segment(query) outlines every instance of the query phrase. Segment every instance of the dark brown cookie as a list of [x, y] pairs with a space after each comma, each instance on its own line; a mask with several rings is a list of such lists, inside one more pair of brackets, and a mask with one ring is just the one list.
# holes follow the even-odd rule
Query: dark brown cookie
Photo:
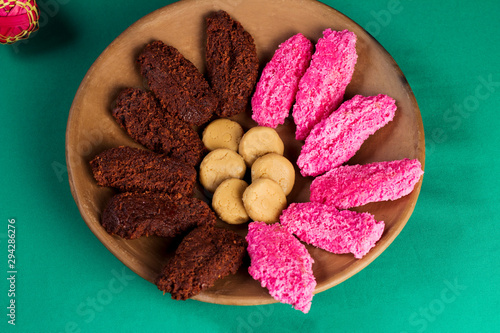
[[229, 230], [205, 226], [193, 229], [182, 241], [176, 251], [174, 256], [162, 270], [159, 276], [156, 278], [155, 283], [160, 290], [170, 293], [173, 299], [182, 300], [189, 298], [214, 285], [215, 281], [230, 274], [235, 274], [242, 263], [246, 250], [247, 244], [243, 237]]
[[159, 153], [163, 153], [170, 157], [176, 158], [190, 165], [195, 165], [199, 163], [205, 152], [205, 148], [198, 134], [188, 124], [166, 112], [157, 101], [152, 93], [136, 88], [128, 88], [121, 91], [116, 100], [115, 106], [112, 110], [112, 114], [120, 126], [135, 140], [149, 149]]
[[182, 234], [198, 226], [214, 226], [216, 221], [216, 216], [206, 203], [196, 198], [187, 198], [173, 199], [168, 196], [154, 193], [122, 193], [116, 195], [111, 198], [101, 216], [101, 224], [109, 234], [116, 235], [126, 239], [134, 239], [144, 236], [156, 235], [162, 237], [174, 237]]
[[137, 61], [140, 66], [141, 73], [147, 80], [149, 87], [160, 101], [163, 107], [167, 109], [172, 115], [178, 115], [181, 120], [193, 125], [201, 125], [207, 122], [212, 116], [217, 106], [217, 99], [205, 79], [195, 66], [188, 60], [174, 47], [167, 45], [160, 41], [156, 41], [147, 45], [139, 56]]
[[206, 58], [208, 79], [213, 90], [219, 100], [219, 107], [216, 113], [222, 117], [229, 117], [245, 111], [258, 77], [258, 61], [256, 49], [253, 38], [243, 27], [239, 22], [232, 19], [227, 12], [221, 10], [214, 13], [206, 19], [207, 29]]
[[120, 146], [122, 147], [108, 149], [96, 156], [90, 163], [94, 177], [100, 186], [107, 186], [116, 188], [122, 191], [133, 192], [144, 192], [148, 191], [165, 193], [170, 195], [174, 198], [178, 198], [182, 196], [191, 196], [196, 178], [196, 172], [194, 167], [187, 165], [176, 159], [170, 158], [164, 155], [145, 150], [134, 148]]

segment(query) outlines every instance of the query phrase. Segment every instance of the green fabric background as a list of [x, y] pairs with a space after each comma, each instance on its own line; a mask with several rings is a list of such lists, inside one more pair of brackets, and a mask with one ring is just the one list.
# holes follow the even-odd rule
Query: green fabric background
[[[311, 312], [305, 315], [284, 304], [250, 307], [222, 306], [193, 301], [177, 302], [162, 294], [150, 283], [135, 275], [110, 253], [86, 227], [71, 196], [65, 168], [65, 135], [67, 116], [75, 93], [88, 68], [111, 41], [136, 20], [172, 1], [113, 1], [39, 0], [43, 14], [39, 32], [25, 43], [8, 46], [0, 45], [0, 141], [4, 147], [0, 155], [1, 181], [0, 258], [0, 332], [135, 332], [159, 330], [173, 332], [498, 332], [500, 325], [500, 264], [498, 216], [499, 200], [499, 134], [500, 72], [499, 1], [330, 0], [324, 2], [348, 16], [372, 33], [397, 61], [414, 91], [422, 113], [426, 136], [426, 172], [419, 200], [408, 224], [390, 247], [367, 268], [343, 283], [314, 297]], [[10, 218], [16, 218], [16, 262], [18, 271], [16, 285], [16, 327], [7, 324], [7, 223]], [[88, 304], [98, 298], [95, 308]]]

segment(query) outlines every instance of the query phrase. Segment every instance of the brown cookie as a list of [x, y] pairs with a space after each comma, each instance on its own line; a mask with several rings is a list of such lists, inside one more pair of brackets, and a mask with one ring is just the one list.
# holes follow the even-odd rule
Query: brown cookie
[[191, 196], [196, 178], [196, 172], [194, 168], [176, 159], [170, 158], [164, 155], [145, 150], [122, 146], [117, 148], [112, 148], [104, 151], [95, 157], [90, 163], [94, 177], [100, 186], [107, 186], [116, 188], [122, 191], [133, 192], [159, 192], [169, 194], [174, 198], [178, 198], [182, 196]]
[[198, 69], [175, 48], [160, 41], [156, 41], [147, 45], [138, 58], [137, 62], [140, 66], [141, 73], [147, 80], [149, 87], [160, 101], [163, 107], [167, 109], [171, 114], [176, 115], [181, 119], [186, 122], [193, 125], [201, 125], [207, 122], [212, 116], [217, 106], [218, 101], [207, 82]]
[[111, 198], [101, 216], [101, 224], [109, 234], [116, 235], [126, 239], [134, 239], [144, 236], [156, 235], [162, 237], [174, 237], [182, 234], [196, 227], [205, 225], [214, 226], [216, 221], [215, 214], [206, 203], [196, 198], [187, 198], [173, 199], [168, 196], [154, 193], [123, 193], [115, 195]]
[[182, 241], [176, 251], [174, 256], [162, 270], [159, 276], [156, 278], [155, 283], [160, 290], [170, 293], [173, 299], [182, 300], [189, 298], [214, 285], [215, 281], [228, 275], [235, 274], [242, 263], [246, 250], [246, 241], [240, 236], [232, 231], [225, 229], [220, 229], [208, 226], [204, 226], [195, 229], [188, 234]]
[[170, 157], [176, 158], [190, 165], [195, 165], [199, 163], [205, 152], [204, 145], [197, 133], [188, 124], [166, 112], [157, 101], [152, 93], [136, 88], [126, 88], [120, 92], [116, 100], [115, 106], [112, 110], [112, 114], [120, 126], [135, 140], [149, 149], [159, 153], [163, 153]]
[[213, 90], [219, 100], [219, 107], [216, 113], [222, 117], [229, 117], [245, 111], [258, 77], [258, 61], [256, 47], [253, 38], [243, 27], [239, 22], [232, 19], [227, 12], [221, 10], [214, 13], [206, 19], [207, 29], [206, 58], [208, 79]]

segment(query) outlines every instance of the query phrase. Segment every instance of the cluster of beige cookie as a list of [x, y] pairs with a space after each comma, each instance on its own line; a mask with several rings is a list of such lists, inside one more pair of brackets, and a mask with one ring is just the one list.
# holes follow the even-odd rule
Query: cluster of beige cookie
[[[277, 222], [282, 210], [286, 208], [287, 202], [286, 196], [291, 192], [295, 181], [295, 171], [291, 162], [283, 156], [284, 150], [283, 142], [275, 130], [268, 127], [253, 127], [245, 133], [243, 129], [237, 122], [226, 119], [217, 119], [209, 124], [204, 130], [202, 139], [205, 146], [210, 151], [201, 162], [199, 176], [200, 182], [205, 189], [213, 194], [212, 206], [220, 219], [230, 224], [241, 224], [246, 222], [250, 219], [270, 223]], [[247, 167], [251, 168], [251, 181], [250, 185], [243, 179], [246, 173]]]

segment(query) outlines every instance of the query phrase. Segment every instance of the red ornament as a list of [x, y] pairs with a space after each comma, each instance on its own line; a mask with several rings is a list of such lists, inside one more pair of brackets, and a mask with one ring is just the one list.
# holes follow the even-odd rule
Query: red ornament
[[31, 32], [36, 31], [38, 28], [39, 13], [35, 0], [0, 0], [0, 44], [10, 44], [22, 39], [28, 38]]

